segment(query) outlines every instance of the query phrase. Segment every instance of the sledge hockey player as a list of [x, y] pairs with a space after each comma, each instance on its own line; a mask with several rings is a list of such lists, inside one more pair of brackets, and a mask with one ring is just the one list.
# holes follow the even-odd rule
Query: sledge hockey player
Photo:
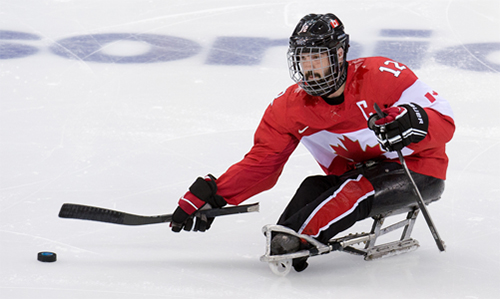
[[[411, 186], [395, 152], [400, 150], [424, 199], [438, 199], [443, 192], [448, 160], [444, 146], [452, 138], [454, 131], [453, 113], [447, 101], [421, 80], [403, 63], [384, 57], [368, 57], [348, 61], [349, 35], [344, 32], [344, 24], [333, 14], [324, 14], [309, 14], [300, 20], [289, 39], [288, 62], [291, 77], [295, 82], [270, 103], [255, 133], [253, 146], [241, 161], [233, 165], [217, 179], [210, 175], [196, 180], [178, 203], [171, 225], [173, 232], [193, 229], [193, 214], [198, 210], [230, 204], [237, 205], [251, 197], [274, 186], [287, 160], [300, 142], [307, 148], [326, 174], [308, 177], [302, 183], [276, 223], [323, 243], [376, 211], [387, 211], [416, 200]], [[274, 235], [271, 244], [271, 252], [278, 255], [297, 251], [308, 245], [295, 236], [279, 233]], [[213, 220], [197, 218], [193, 231], [206, 231]], [[302, 271], [307, 267], [306, 257], [292, 260], [295, 271]], [[378, 116], [374, 109], [375, 103], [381, 107], [384, 117]]]

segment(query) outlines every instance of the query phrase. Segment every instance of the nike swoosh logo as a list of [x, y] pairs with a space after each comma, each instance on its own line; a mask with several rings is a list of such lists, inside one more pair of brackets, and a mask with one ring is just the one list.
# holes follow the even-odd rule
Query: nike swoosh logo
[[303, 134], [309, 127], [309, 126], [304, 127], [306, 128], [300, 129], [298, 130], [299, 134]]

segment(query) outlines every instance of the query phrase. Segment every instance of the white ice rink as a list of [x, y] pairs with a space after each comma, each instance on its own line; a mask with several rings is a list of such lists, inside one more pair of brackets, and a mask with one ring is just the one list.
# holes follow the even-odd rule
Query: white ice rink
[[[500, 291], [500, 122], [500, 0], [319, 1], [229, 0], [0, 0], [0, 299], [37, 298], [195, 298], [315, 298], [498, 298]], [[418, 76], [452, 104], [458, 129], [447, 148], [450, 160], [446, 190], [442, 199], [428, 208], [448, 250], [440, 254], [421, 215], [412, 234], [422, 246], [415, 252], [369, 262], [341, 251], [311, 259], [308, 270], [278, 278], [259, 259], [266, 247], [261, 227], [275, 222], [302, 179], [321, 170], [302, 146], [294, 153], [276, 187], [247, 201], [261, 203], [261, 212], [218, 218], [208, 233], [172, 233], [166, 224], [135, 227], [57, 218], [59, 209], [64, 202], [80, 203], [147, 215], [173, 213], [178, 199], [197, 176], [212, 173], [217, 176], [243, 157], [252, 144], [253, 133], [264, 110], [276, 95], [291, 84], [286, 63], [287, 39], [300, 18], [309, 13], [335, 13], [344, 23], [353, 43], [349, 57], [385, 55], [410, 65]], [[56, 251], [59, 261], [46, 264], [36, 261], [38, 251]], [[371, 220], [359, 223], [348, 232], [369, 231]]]

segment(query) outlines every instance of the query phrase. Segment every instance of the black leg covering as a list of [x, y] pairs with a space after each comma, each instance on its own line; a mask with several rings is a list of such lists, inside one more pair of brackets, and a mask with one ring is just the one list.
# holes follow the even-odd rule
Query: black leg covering
[[[382, 162], [369, 167], [364, 166], [340, 176], [312, 176], [305, 179], [302, 183], [278, 220], [278, 224], [285, 226], [298, 231], [312, 213], [326, 198], [330, 196], [348, 179], [356, 178], [360, 174], [366, 177], [375, 189], [375, 194], [360, 202], [356, 208], [351, 211], [341, 219], [332, 224], [317, 237], [319, 241], [325, 243], [340, 232], [346, 230], [357, 222], [363, 219], [396, 210], [405, 209], [409, 206], [417, 206], [416, 197], [411, 183], [401, 166], [397, 163]], [[439, 199], [444, 189], [444, 181], [439, 179], [415, 173], [411, 173], [426, 203]]]

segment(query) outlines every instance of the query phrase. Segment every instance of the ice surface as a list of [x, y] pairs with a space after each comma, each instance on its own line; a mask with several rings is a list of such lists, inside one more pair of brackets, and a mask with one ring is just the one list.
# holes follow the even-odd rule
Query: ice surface
[[[500, 207], [499, 170], [500, 132], [498, 122], [500, 83], [500, 4], [497, 0], [443, 1], [264, 1], [260, 0], [160, 1], [3, 0], [0, 4], [0, 208], [0, 298], [416, 298], [496, 298], [500, 290]], [[210, 172], [218, 176], [233, 163], [239, 161], [251, 146], [253, 133], [266, 106], [290, 83], [285, 56], [287, 38], [303, 14], [333, 12], [342, 19], [352, 40], [351, 56], [389, 55], [414, 66], [415, 72], [453, 105], [458, 130], [448, 148], [450, 163], [446, 190], [442, 199], [428, 209], [448, 249], [440, 254], [422, 217], [412, 233], [422, 246], [416, 252], [370, 262], [340, 252], [311, 259], [309, 268], [303, 273], [292, 272], [285, 278], [276, 277], [258, 257], [264, 253], [265, 239], [259, 230], [266, 224], [274, 223], [302, 179], [321, 171], [302, 146], [294, 153], [276, 187], [249, 200], [261, 202], [261, 212], [218, 218], [210, 232], [172, 234], [167, 225], [129, 227], [85, 221], [60, 219], [56, 215], [64, 201], [112, 208], [138, 214], [172, 213], [177, 201], [196, 177]], [[59, 261], [49, 264], [36, 261], [36, 254], [41, 251], [56, 251]], [[365, 220], [352, 228], [352, 232], [369, 230], [371, 223]], [[173, 50], [162, 56], [155, 42]], [[142, 36], [137, 40], [124, 38], [131, 33]], [[231, 41], [247, 42], [239, 47]]]

